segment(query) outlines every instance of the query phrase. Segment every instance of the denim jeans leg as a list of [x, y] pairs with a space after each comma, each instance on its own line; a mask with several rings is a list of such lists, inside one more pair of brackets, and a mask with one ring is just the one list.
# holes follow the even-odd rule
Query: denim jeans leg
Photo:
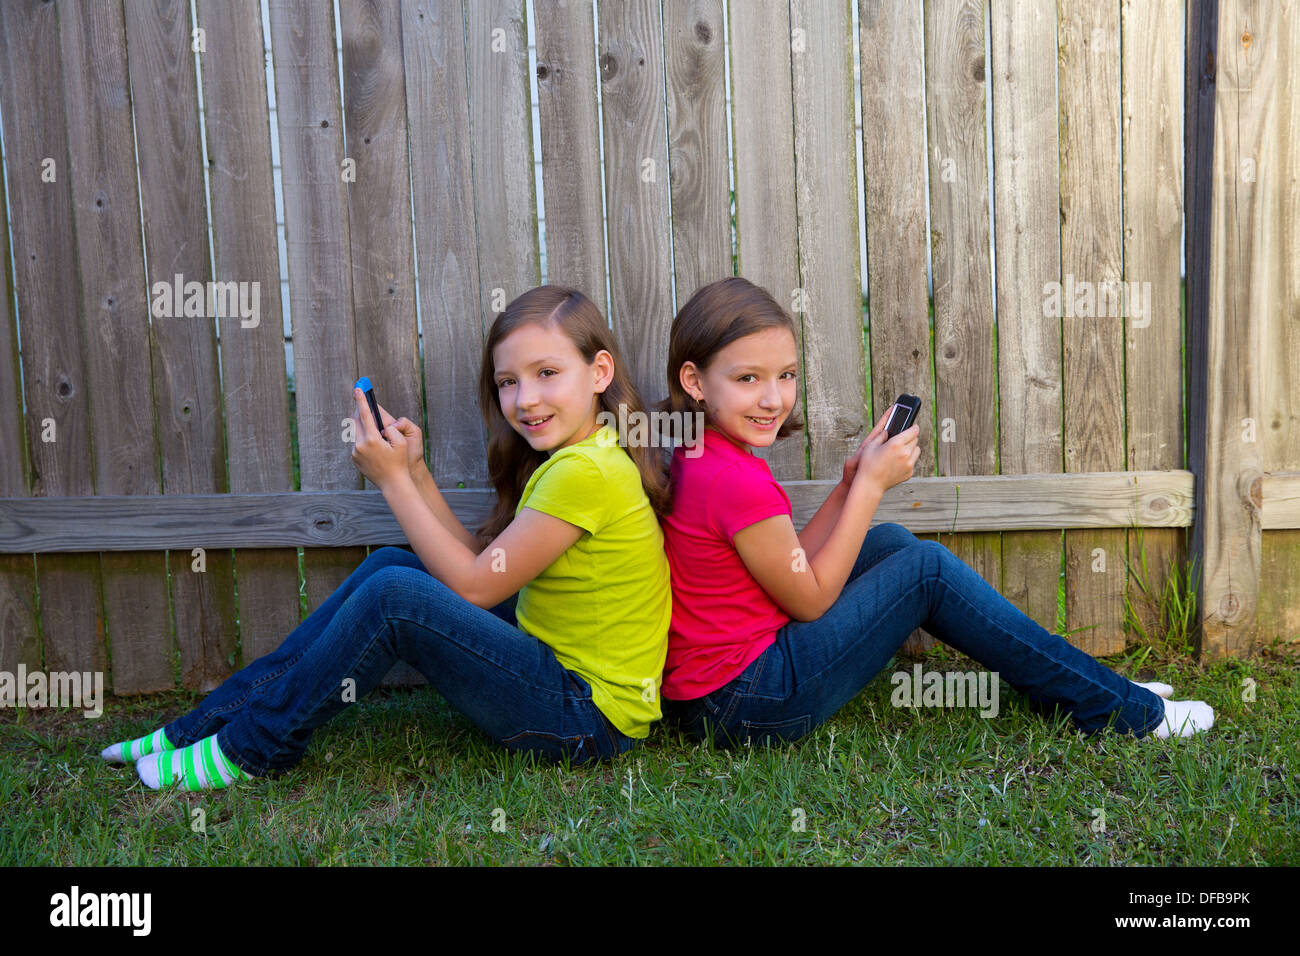
[[1093, 734], [1110, 725], [1117, 732], [1143, 736], [1157, 728], [1165, 716], [1164, 701], [1149, 690], [1140, 687], [1027, 616], [941, 543], [926, 540], [921, 547], [926, 582], [932, 582], [930, 616], [920, 624], [941, 640], [1004, 677], [1013, 687], [1040, 703], [1062, 705], [1082, 733]]
[[1164, 714], [1163, 700], [1112, 671], [1056, 634], [1048, 632], [1004, 598], [976, 572], [936, 541], [919, 541], [916, 547], [903, 547], [877, 563], [870, 571], [847, 584], [836, 603], [816, 621], [791, 622], [778, 631], [776, 641], [726, 690], [733, 698], [711, 695], [715, 707], [727, 718], [732, 736], [758, 733], [794, 740], [805, 726], [815, 726], [837, 711], [881, 671], [915, 627], [922, 626], [939, 639], [989, 668], [1035, 701], [1062, 705], [1082, 732], [1095, 733], [1113, 720], [1116, 731], [1145, 735], [1157, 727]]
[[584, 682], [561, 667], [548, 647], [492, 612], [470, 604], [423, 570], [391, 566], [374, 573], [344, 602], [317, 638], [279, 679], [257, 687], [217, 735], [222, 750], [241, 768], [258, 776], [299, 763], [315, 729], [375, 687], [399, 658], [420, 670], [438, 692], [497, 742], [558, 759], [567, 755], [576, 762], [615, 754], [630, 747], [633, 741], [610, 729]]
[[242, 704], [254, 688], [282, 676], [321, 633], [347, 598], [369, 577], [385, 567], [400, 566], [423, 569], [423, 563], [413, 553], [394, 546], [387, 546], [373, 551], [326, 600], [292, 631], [276, 649], [256, 659], [232, 675], [210, 693], [193, 709], [164, 727], [167, 738], [175, 747], [183, 747], [216, 733]]
[[918, 539], [913, 533], [901, 525], [893, 522], [885, 522], [869, 528], [847, 581], [854, 580], [896, 551], [915, 544], [919, 544], [922, 539]]

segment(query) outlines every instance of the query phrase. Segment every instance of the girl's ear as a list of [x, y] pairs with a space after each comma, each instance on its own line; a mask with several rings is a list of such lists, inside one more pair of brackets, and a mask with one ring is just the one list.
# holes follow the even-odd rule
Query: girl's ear
[[603, 393], [611, 384], [614, 373], [614, 361], [611, 353], [607, 350], [602, 349], [595, 354], [592, 364], [595, 374], [594, 387], [597, 394]]
[[694, 362], [686, 361], [681, 366], [679, 372], [679, 379], [683, 388], [689, 396], [698, 402], [702, 402], [703, 395], [699, 380], [699, 372]]

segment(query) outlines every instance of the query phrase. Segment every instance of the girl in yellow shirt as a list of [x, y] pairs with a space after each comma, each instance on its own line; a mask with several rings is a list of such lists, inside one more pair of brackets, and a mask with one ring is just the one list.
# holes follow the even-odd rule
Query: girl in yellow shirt
[[666, 478], [650, 447], [624, 445], [610, 421], [644, 409], [602, 316], [586, 295], [571, 289], [542, 285], [513, 300], [491, 326], [483, 352], [478, 395], [489, 437], [487, 466], [498, 497], [488, 520], [474, 535], [452, 514], [424, 464], [422, 432], [406, 418], [395, 420], [382, 408], [383, 434], [356, 388], [357, 439], [352, 461], [380, 489], [416, 553], [393, 547], [379, 548], [275, 650], [232, 675], [194, 710], [147, 736], [111, 745], [101, 755], [114, 762], [136, 761], [137, 774], [149, 787], [211, 788], [289, 768], [301, 760], [314, 729], [375, 687], [398, 659], [409, 662], [441, 694], [494, 740], [513, 750], [576, 763], [611, 757], [630, 748], [661, 714], [658, 694], [671, 611], [669, 576], [658, 516], [666, 498]]

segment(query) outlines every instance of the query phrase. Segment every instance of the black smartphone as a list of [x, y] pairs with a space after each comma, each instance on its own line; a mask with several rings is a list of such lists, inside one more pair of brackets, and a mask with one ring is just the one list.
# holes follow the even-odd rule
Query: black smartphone
[[368, 377], [363, 376], [356, 383], [354, 387], [362, 390], [368, 403], [375, 422], [379, 429], [382, 438], [383, 436], [384, 426], [372, 385]]
[[898, 434], [910, 427], [914, 422], [922, 402], [918, 397], [907, 394], [900, 394], [891, 409], [890, 417], [887, 423], [887, 440], [891, 439]]

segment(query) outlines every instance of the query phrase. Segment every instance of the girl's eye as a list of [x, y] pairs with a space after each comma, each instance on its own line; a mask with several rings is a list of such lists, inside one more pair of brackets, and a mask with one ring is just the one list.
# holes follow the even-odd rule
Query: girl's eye
[[753, 379], [755, 376], [751, 373], [747, 373], [739, 377], [738, 381], [744, 382], [748, 379]]
[[497, 383], [498, 389], [505, 387], [513, 383], [513, 379], [503, 379]]
[[542, 369], [539, 375], [546, 375], [548, 372], [552, 374], [559, 374], [553, 369], [546, 368]]
[[795, 378], [797, 373], [793, 371], [788, 371], [783, 375], [788, 375], [791, 379]]

